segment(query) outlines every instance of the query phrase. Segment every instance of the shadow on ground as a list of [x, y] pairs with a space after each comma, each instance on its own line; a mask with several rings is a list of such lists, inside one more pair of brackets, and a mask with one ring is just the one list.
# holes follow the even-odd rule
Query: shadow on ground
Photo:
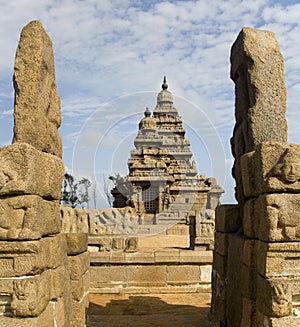
[[[90, 305], [88, 315], [88, 327], [103, 327], [126, 326], [134, 327], [141, 326], [181, 327], [185, 326], [192, 327], [196, 326], [201, 327], [209, 327], [208, 315], [210, 302], [209, 295], [206, 294], [198, 303], [194, 294], [173, 294], [145, 295], [104, 295], [90, 294]], [[197, 305], [190, 305], [195, 303]]]

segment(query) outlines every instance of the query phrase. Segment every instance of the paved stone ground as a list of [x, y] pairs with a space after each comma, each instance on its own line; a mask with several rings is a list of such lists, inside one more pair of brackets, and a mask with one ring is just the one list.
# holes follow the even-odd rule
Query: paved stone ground
[[158, 326], [165, 327], [209, 327], [208, 315], [211, 297], [209, 293], [190, 293], [186, 294], [95, 294], [90, 294], [90, 303], [87, 327], [112, 327], [119, 326], [142, 327]]

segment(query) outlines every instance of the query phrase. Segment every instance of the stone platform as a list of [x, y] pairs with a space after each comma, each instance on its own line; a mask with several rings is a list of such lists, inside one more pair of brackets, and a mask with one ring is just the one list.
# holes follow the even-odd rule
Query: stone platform
[[133, 327], [142, 326], [180, 327], [185, 326], [194, 327], [198, 326], [205, 327], [209, 326], [208, 316], [210, 301], [210, 293], [186, 293], [184, 294], [145, 294], [141, 295], [127, 294], [90, 294], [90, 305], [88, 315], [87, 327], [99, 327], [129, 326]]
[[184, 293], [210, 291], [211, 285], [211, 279], [212, 251], [195, 251], [186, 249], [174, 248], [154, 249], [156, 248], [147, 248], [131, 253], [113, 251], [111, 252], [91, 252], [90, 279], [90, 293], [137, 293], [141, 294], [148, 293]]

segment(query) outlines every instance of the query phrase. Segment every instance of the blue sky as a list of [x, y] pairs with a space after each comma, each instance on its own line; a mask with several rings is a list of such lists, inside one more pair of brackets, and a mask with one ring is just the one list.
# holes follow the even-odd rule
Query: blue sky
[[163, 1], [89, 0], [85, 1], [57, 0], [34, 1], [28, 0], [0, 1], [0, 145], [10, 144], [12, 137], [13, 116], [13, 93], [12, 78], [15, 52], [22, 27], [32, 20], [39, 19], [52, 40], [54, 49], [57, 87], [60, 95], [63, 120], [60, 132], [63, 142], [63, 157], [66, 168], [79, 178], [85, 176], [98, 182], [98, 206], [105, 206], [101, 185], [103, 177], [116, 173], [127, 174], [127, 163], [140, 120], [146, 107], [153, 111], [163, 76], [167, 75], [169, 90], [173, 93], [176, 107], [185, 122], [186, 136], [191, 142], [199, 173], [215, 177], [226, 192], [220, 201], [227, 203], [233, 202], [233, 181], [230, 175], [232, 160], [229, 142], [234, 124], [234, 85], [229, 76], [229, 60], [230, 48], [243, 26], [274, 31], [285, 60], [285, 75], [287, 90], [287, 118], [289, 126], [289, 143], [299, 143], [300, 125], [298, 114], [300, 83], [300, 22], [300, 1], [253, 0], [249, 1], [226, 0], [202, 1]]

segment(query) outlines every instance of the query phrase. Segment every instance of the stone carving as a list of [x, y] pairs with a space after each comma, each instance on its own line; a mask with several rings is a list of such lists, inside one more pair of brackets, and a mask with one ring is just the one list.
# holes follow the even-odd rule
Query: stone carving
[[59, 212], [59, 204], [55, 202], [46, 201], [37, 196], [26, 196], [12, 197], [4, 199], [0, 199], [0, 239], [21, 239], [25, 240], [34, 239], [38, 239], [45, 235], [56, 234], [60, 232], [61, 228]]
[[269, 241], [293, 241], [300, 240], [300, 194], [270, 194], [268, 195], [262, 195], [257, 199], [250, 200], [245, 203], [244, 217], [243, 221], [245, 226], [244, 231], [247, 236], [252, 237], [258, 237], [262, 240]]
[[241, 164], [243, 184], [243, 188], [245, 197], [249, 197], [256, 196], [263, 193], [277, 192], [281, 191], [283, 192], [287, 191], [296, 192], [300, 192], [300, 166], [299, 162], [300, 158], [300, 145], [294, 144], [288, 144], [276, 142], [265, 142], [256, 147], [256, 151], [249, 152], [241, 157]]
[[19, 143], [0, 148], [0, 195], [17, 195], [24, 194], [38, 195], [50, 199], [59, 200], [60, 196], [61, 180], [63, 179], [64, 169], [62, 161], [57, 157], [37, 150], [31, 145], [24, 143]]
[[[297, 298], [300, 291], [299, 277], [300, 205], [300, 145], [287, 144], [287, 131], [285, 117], [285, 102], [286, 98], [283, 74], [283, 60], [273, 33], [266, 31], [259, 31], [244, 27], [233, 46], [231, 53], [231, 78], [235, 81], [236, 93], [235, 115], [236, 123], [232, 140], [232, 149], [235, 159], [233, 174], [236, 181], [236, 197], [238, 201], [235, 212], [234, 229], [225, 220], [230, 218], [229, 207], [221, 206], [222, 210], [217, 210], [216, 221], [215, 249], [213, 268], [220, 275], [224, 276], [226, 299], [221, 305], [224, 315], [219, 315], [215, 310], [220, 302], [214, 294], [218, 291], [213, 289], [213, 298], [211, 307], [213, 326], [220, 326], [224, 323], [229, 326], [298, 326], [299, 322]], [[219, 285], [213, 284], [214, 289]]]
[[123, 208], [107, 208], [98, 210], [96, 215], [93, 216], [94, 221], [97, 225], [102, 227], [98, 230], [94, 229], [92, 232], [90, 229], [90, 233], [94, 235], [99, 235], [103, 234], [104, 229], [106, 233], [111, 234], [111, 233], [119, 235], [133, 235], [137, 234], [138, 230], [138, 217], [135, 213], [134, 208], [128, 207]]
[[[173, 104], [173, 98], [172, 94], [168, 89], [166, 78], [163, 79], [162, 89], [158, 94], [157, 99], [157, 103], [152, 115], [148, 107], [145, 112], [145, 117], [140, 120], [138, 134], [134, 141], [135, 149], [131, 151], [131, 156], [128, 161], [129, 171], [129, 175], [123, 180], [118, 180], [112, 193], [115, 199], [114, 206], [120, 208], [125, 206], [127, 200], [133, 197], [133, 193], [139, 188], [143, 191], [134, 200], [136, 210], [142, 215], [160, 213], [169, 209], [172, 203], [172, 212], [183, 211], [198, 210], [199, 207], [203, 207], [203, 203], [199, 204], [199, 198], [197, 195], [200, 191], [205, 197], [210, 188], [208, 183], [203, 183], [203, 176], [197, 175], [196, 163], [191, 160], [193, 154], [190, 149], [190, 142], [185, 139], [185, 132], [182, 125], [182, 120]], [[219, 195], [224, 191], [219, 187]], [[179, 194], [182, 191], [184, 195]]]
[[60, 137], [56, 129], [61, 125], [60, 100], [56, 90], [54, 66], [54, 60], [52, 46], [52, 42], [39, 21], [33, 21], [23, 28], [17, 50], [15, 59], [14, 78], [15, 95], [14, 118], [15, 122], [13, 143], [18, 143], [22, 142], [30, 144], [41, 151], [56, 155], [61, 158], [62, 152], [62, 145]]

